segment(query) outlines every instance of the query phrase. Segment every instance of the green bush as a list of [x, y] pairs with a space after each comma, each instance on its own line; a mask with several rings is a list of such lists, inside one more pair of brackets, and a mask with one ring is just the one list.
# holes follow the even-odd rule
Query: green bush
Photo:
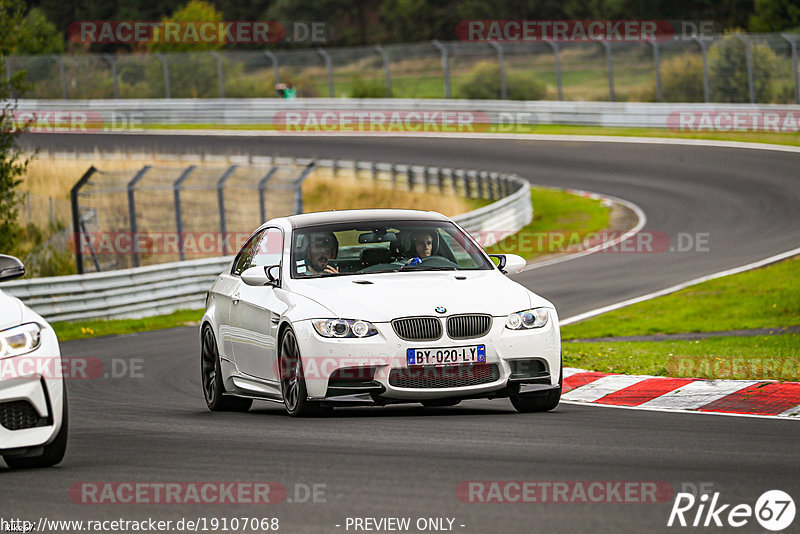
[[[713, 46], [708, 55], [711, 96], [712, 102], [729, 103], [750, 102], [745, 46], [734, 32], [727, 35], [718, 43]], [[773, 73], [776, 67], [777, 59], [775, 53], [765, 44], [751, 42], [754, 83], [756, 102], [765, 103], [772, 101], [773, 93]]]
[[[464, 80], [459, 85], [457, 89], [457, 97], [471, 99], [501, 99], [501, 88], [499, 67], [495, 62], [484, 61], [476, 64], [469, 72]], [[547, 91], [545, 85], [531, 74], [510, 71], [507, 69], [506, 74], [509, 100], [540, 100], [544, 99]]]
[[661, 64], [662, 93], [664, 101], [671, 102], [704, 102], [702, 55], [688, 53], [669, 59]]

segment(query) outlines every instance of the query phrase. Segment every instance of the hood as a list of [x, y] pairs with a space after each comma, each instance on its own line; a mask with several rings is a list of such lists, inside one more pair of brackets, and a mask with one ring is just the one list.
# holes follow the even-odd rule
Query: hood
[[468, 313], [487, 313], [497, 317], [537, 306], [553, 306], [548, 302], [496, 271], [420, 272], [389, 273], [292, 280], [291, 290], [322, 304], [340, 318], [362, 319], [374, 322], [387, 322], [395, 318], [420, 315], [437, 316], [436, 307], [446, 307], [445, 315]]
[[20, 300], [12, 296], [0, 291], [0, 331], [21, 324], [23, 317], [22, 308], [22, 304]]

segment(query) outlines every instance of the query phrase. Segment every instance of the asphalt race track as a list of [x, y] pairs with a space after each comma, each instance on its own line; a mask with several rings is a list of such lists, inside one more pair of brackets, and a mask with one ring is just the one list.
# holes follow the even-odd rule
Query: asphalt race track
[[[460, 502], [455, 489], [464, 481], [664, 481], [677, 492], [685, 485], [713, 487], [723, 504], [754, 503], [765, 490], [778, 489], [800, 498], [800, 426], [795, 421], [654, 412], [563, 404], [551, 414], [516, 415], [507, 401], [472, 401], [453, 408], [428, 409], [415, 405], [373, 409], [343, 408], [327, 419], [295, 420], [284, 416], [279, 406], [259, 402], [248, 414], [212, 414], [205, 409], [199, 381], [199, 333], [192, 327], [150, 333], [63, 343], [64, 355], [135, 361], [142, 371], [135, 376], [69, 381], [71, 431], [68, 455], [59, 468], [14, 472], [0, 468], [0, 500], [4, 516], [59, 519], [279, 517], [281, 532], [344, 532], [348, 517], [450, 517], [456, 532], [471, 533], [694, 531], [698, 529], [666, 526], [673, 499], [657, 504], [577, 503], [476, 504]], [[23, 138], [24, 145], [54, 150], [111, 150], [224, 153], [332, 157], [513, 171], [537, 184], [586, 189], [636, 202], [648, 216], [644, 231], [663, 232], [674, 241], [678, 233], [706, 235], [708, 251], [596, 254], [522, 273], [516, 279], [554, 302], [563, 318], [793, 249], [800, 243], [798, 154], [726, 148], [619, 143], [323, 137], [228, 137], [36, 134]], [[68, 489], [83, 481], [137, 482], [222, 481], [278, 482], [286, 486], [291, 502], [269, 505], [98, 505], [74, 503]], [[297, 502], [311, 484], [325, 484], [324, 502]], [[761, 531], [753, 518], [740, 532]]]

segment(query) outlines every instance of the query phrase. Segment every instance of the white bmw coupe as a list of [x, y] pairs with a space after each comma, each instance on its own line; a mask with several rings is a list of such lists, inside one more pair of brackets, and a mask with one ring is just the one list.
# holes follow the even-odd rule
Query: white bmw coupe
[[[62, 375], [62, 365], [58, 340], [54, 331], [44, 319], [17, 299], [0, 291], [0, 454], [8, 466], [14, 468], [43, 467], [55, 465], [63, 459], [67, 447], [68, 419], [67, 400]], [[0, 281], [21, 277], [26, 272], [21, 261], [11, 256], [0, 255]]]
[[201, 330], [202, 390], [209, 410], [248, 411], [254, 399], [281, 402], [292, 416], [327, 414], [336, 406], [419, 402], [426, 406], [453, 406], [465, 399], [508, 398], [519, 412], [550, 411], [559, 403], [562, 379], [559, 323], [554, 305], [505, 276], [522, 270], [526, 261], [515, 255], [496, 255], [497, 265], [463, 229], [442, 214], [409, 210], [353, 210], [304, 214], [270, 220], [258, 228], [209, 290]]

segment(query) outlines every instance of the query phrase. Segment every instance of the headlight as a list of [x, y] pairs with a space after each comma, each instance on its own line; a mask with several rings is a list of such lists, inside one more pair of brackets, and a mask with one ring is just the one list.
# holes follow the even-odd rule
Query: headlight
[[377, 334], [377, 330], [373, 324], [369, 322], [361, 320], [339, 319], [313, 319], [312, 323], [315, 329], [321, 336], [331, 338], [360, 338], [369, 337]]
[[41, 329], [39, 325], [35, 323], [28, 323], [5, 330], [0, 331], [0, 358], [23, 355], [34, 350], [40, 345], [41, 334]]
[[548, 321], [549, 315], [546, 308], [537, 308], [518, 312], [508, 315], [506, 321], [506, 328], [516, 330], [540, 328], [546, 325]]

